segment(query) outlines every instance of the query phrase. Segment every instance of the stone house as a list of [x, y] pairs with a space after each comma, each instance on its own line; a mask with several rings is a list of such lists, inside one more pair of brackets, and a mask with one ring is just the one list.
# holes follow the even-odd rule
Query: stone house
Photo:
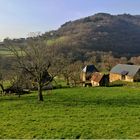
[[115, 66], [111, 69], [109, 78], [110, 80], [110, 82], [116, 81], [118, 80], [132, 82], [140, 81], [140, 66], [136, 65], [120, 64], [119, 64]]

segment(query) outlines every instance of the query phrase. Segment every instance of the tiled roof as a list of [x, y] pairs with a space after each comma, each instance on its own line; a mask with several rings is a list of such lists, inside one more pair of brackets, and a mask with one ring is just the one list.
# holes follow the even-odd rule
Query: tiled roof
[[98, 72], [94, 72], [96, 73], [93, 73], [91, 80], [99, 83], [102, 79], [104, 75], [104, 74]]
[[111, 69], [110, 73], [115, 73], [123, 75], [135, 76], [136, 72], [137, 73], [140, 68], [140, 66], [134, 65], [120, 64], [117, 65]]

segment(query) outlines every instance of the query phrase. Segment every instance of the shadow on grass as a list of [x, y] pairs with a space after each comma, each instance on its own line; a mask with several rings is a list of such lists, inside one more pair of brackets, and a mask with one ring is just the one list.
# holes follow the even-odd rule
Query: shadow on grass
[[36, 96], [30, 94], [29, 96], [29, 93], [27, 97], [27, 94], [23, 94], [25, 95], [20, 95], [20, 97], [17, 95], [8, 95], [0, 96], [0, 102], [5, 101], [15, 101], [26, 100], [24, 101], [28, 100], [26, 101], [30, 100], [33, 100], [37, 98]]
[[[101, 96], [102, 97], [85, 97], [85, 98], [81, 96], [69, 96], [61, 94], [56, 94], [52, 93], [49, 97], [46, 93], [44, 96], [44, 102], [42, 102], [44, 105], [49, 106], [60, 106], [69, 107], [92, 106], [109, 106], [107, 107], [116, 106], [133, 106], [135, 105], [140, 106], [140, 99], [139, 95], [136, 99], [136, 97], [131, 97], [125, 96], [121, 97], [111, 97], [105, 98]], [[23, 95], [19, 98], [18, 96], [2, 96], [2, 99], [0, 96], [0, 102], [20, 101], [24, 101], [25, 103], [36, 104], [38, 102], [37, 99], [37, 94], [31, 94], [29, 95]]]
[[90, 105], [99, 106], [109, 106], [107, 107], [111, 106], [109, 107], [114, 106], [119, 106], [117, 107], [124, 106], [129, 106], [136, 105], [140, 106], [140, 99], [110, 99], [102, 100], [104, 99], [101, 99], [97, 100], [91, 100], [85, 101], [87, 100], [83, 101], [85, 100], [81, 101], [83, 100], [72, 100], [74, 101], [70, 100], [69, 102], [65, 101], [58, 101], [50, 102], [55, 106], [63, 106], [61, 105], [65, 106], [69, 107], [68, 106], [72, 107], [81, 106], [92, 106]]

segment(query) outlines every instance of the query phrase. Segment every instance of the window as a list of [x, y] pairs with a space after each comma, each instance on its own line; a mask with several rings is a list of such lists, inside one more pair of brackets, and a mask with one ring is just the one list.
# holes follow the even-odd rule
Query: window
[[121, 80], [125, 80], [126, 78], [125, 74], [124, 76], [123, 74], [121, 77]]

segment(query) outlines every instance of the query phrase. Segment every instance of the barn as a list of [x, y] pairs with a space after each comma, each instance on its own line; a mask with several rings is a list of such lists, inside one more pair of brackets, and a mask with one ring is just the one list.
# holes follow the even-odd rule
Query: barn
[[88, 84], [86, 85], [91, 84], [91, 79], [92, 75], [94, 72], [98, 72], [97, 68], [93, 65], [87, 65], [82, 69], [81, 73], [80, 78], [83, 83], [83, 86], [87, 86], [85, 85]]
[[111, 69], [109, 79], [110, 77], [110, 82], [116, 81], [118, 80], [132, 82], [140, 81], [140, 66], [136, 65], [120, 64], [117, 65]]
[[91, 82], [92, 86], [105, 86], [109, 85], [109, 75], [106, 75], [99, 72], [95, 72], [95, 74], [94, 72], [91, 78]]

